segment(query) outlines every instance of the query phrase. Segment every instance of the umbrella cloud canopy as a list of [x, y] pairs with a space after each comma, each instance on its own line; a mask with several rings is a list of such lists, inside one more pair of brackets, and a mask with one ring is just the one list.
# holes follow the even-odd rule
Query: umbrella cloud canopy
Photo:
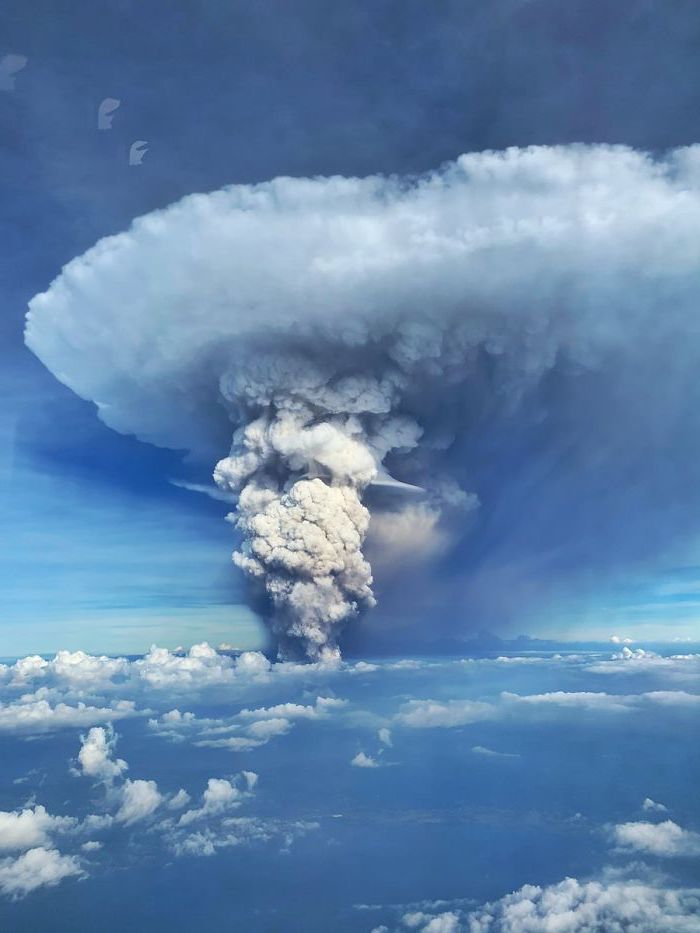
[[[660, 347], [679, 344], [687, 371], [698, 364], [700, 246], [700, 146], [677, 150], [658, 160], [623, 146], [532, 147], [466, 155], [423, 177], [278, 179], [193, 196], [136, 220], [128, 231], [105, 239], [68, 264], [46, 292], [30, 301], [25, 342], [60, 381], [97, 406], [101, 420], [117, 431], [212, 462], [216, 484], [238, 501], [231, 518], [243, 539], [233, 558], [264, 595], [281, 654], [319, 658], [336, 657], [339, 631], [349, 618], [374, 604], [372, 572], [362, 550], [370, 525], [366, 491], [375, 479], [385, 484], [389, 474], [425, 490], [396, 496], [383, 527], [405, 527], [394, 514], [416, 515], [442, 555], [448, 538], [477, 504], [476, 491], [457, 482], [452, 451], [490, 413], [518, 410], [554, 371], [569, 381], [591, 371], [633, 380], [652, 369]], [[415, 542], [422, 559], [430, 548]]]

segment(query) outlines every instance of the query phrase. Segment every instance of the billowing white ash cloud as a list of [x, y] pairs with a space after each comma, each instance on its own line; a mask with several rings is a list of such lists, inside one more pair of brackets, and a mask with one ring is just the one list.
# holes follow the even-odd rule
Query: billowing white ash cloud
[[[103, 421], [114, 429], [215, 464], [214, 481], [237, 502], [231, 518], [242, 537], [233, 559], [266, 596], [270, 621], [283, 653], [323, 658], [336, 656], [338, 635], [347, 619], [374, 604], [372, 573], [362, 547], [371, 526], [366, 491], [373, 483], [391, 483], [390, 473], [425, 489], [424, 499], [396, 499], [388, 514], [375, 516], [378, 538], [388, 550], [395, 535], [401, 564], [443, 553], [476, 503], [476, 490], [459, 488], [448, 452], [498, 412], [518, 410], [554, 370], [572, 380], [581, 372], [634, 373], [644, 369], [666, 340], [697, 339], [700, 251], [700, 147], [675, 151], [660, 161], [623, 147], [571, 146], [467, 155], [423, 177], [284, 179], [193, 196], [135, 221], [127, 232], [108, 238], [67, 265], [47, 291], [31, 300], [26, 343], [60, 380], [96, 405]], [[403, 528], [425, 537], [407, 545]]]
[[324, 364], [310, 361], [292, 349], [283, 353], [260, 350], [248, 360], [235, 359], [220, 381], [220, 394], [242, 426], [235, 432], [230, 455], [218, 463], [213, 476], [218, 486], [239, 496], [235, 524], [243, 533], [244, 546], [233, 554], [235, 563], [252, 578], [262, 583], [274, 607], [272, 625], [282, 649], [301, 643], [308, 657], [327, 656], [337, 651], [335, 643], [339, 625], [358, 610], [374, 606], [371, 569], [361, 552], [369, 524], [369, 513], [360, 500], [364, 488], [377, 477], [378, 468], [390, 450], [413, 448], [421, 432], [414, 420], [392, 413], [398, 397], [398, 375], [388, 371], [381, 379], [355, 369], [344, 375], [345, 361]]

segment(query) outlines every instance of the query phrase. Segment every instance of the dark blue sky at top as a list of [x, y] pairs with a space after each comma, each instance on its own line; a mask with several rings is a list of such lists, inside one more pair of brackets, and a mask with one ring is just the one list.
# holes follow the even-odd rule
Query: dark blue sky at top
[[[104, 650], [123, 645], [103, 618], [117, 606], [157, 613], [186, 606], [202, 609], [242, 602], [240, 586], [228, 569], [229, 536], [220, 505], [169, 486], [167, 477], [185, 474], [177, 456], [116, 435], [98, 422], [92, 406], [73, 397], [23, 348], [23, 317], [29, 297], [46, 287], [64, 263], [138, 216], [193, 192], [280, 175], [418, 173], [468, 150], [579, 141], [624, 143], [656, 151], [697, 141], [700, 112], [700, 10], [694, 1], [510, 0], [445, 2], [292, 0], [288, 2], [50, 2], [9, 0], [0, 12], [0, 54], [25, 54], [29, 63], [17, 74], [15, 91], [0, 91], [0, 418], [3, 515], [7, 523], [0, 558], [1, 613], [9, 624], [7, 650], [53, 650], [61, 640], [61, 627], [30, 635], [39, 615], [85, 619], [72, 636], [77, 642], [98, 615], [104, 628]], [[110, 132], [97, 131], [97, 106], [107, 96], [121, 100]], [[135, 140], [147, 140], [148, 151], [141, 166], [128, 165], [129, 148]]]

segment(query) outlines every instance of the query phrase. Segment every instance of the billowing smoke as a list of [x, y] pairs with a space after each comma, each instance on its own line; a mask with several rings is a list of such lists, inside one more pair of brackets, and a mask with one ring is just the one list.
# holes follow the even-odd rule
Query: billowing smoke
[[441, 556], [462, 532], [481, 495], [454, 468], [454, 452], [483, 425], [528, 403], [553, 373], [572, 384], [591, 373], [619, 374], [619, 383], [645, 367], [670, 337], [697, 338], [700, 255], [700, 147], [675, 151], [660, 161], [623, 147], [574, 146], [469, 154], [423, 177], [284, 179], [193, 196], [139, 219], [125, 233], [105, 239], [66, 267], [46, 292], [31, 300], [26, 343], [60, 380], [97, 406], [101, 419], [114, 429], [215, 464], [214, 482], [237, 503], [231, 517], [242, 542], [233, 559], [265, 597], [269, 620], [283, 654], [334, 657], [343, 623], [374, 604], [372, 572], [362, 549], [371, 528], [368, 489], [386, 490], [375, 517], [377, 539], [390, 565], [393, 540], [400, 565]]
[[388, 450], [413, 448], [421, 431], [413, 420], [392, 413], [397, 400], [396, 377], [390, 370], [380, 380], [365, 372], [345, 374], [346, 360], [324, 365], [293, 351], [268, 353], [263, 349], [248, 361], [236, 360], [220, 380], [220, 393], [241, 426], [234, 434], [231, 454], [217, 464], [213, 477], [220, 488], [239, 495], [235, 524], [243, 533], [244, 547], [234, 553], [234, 563], [263, 585], [274, 606], [273, 627], [282, 648], [297, 640], [311, 658], [335, 651], [336, 632], [341, 623], [360, 609], [374, 606], [371, 570], [361, 551], [369, 524], [369, 513], [360, 500], [363, 490], [375, 478]]

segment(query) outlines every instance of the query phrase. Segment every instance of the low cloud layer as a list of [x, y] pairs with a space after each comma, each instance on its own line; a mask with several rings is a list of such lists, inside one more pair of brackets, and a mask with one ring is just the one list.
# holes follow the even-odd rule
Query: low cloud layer
[[672, 933], [690, 933], [696, 928], [700, 893], [698, 888], [668, 886], [663, 879], [654, 877], [636, 878], [630, 873], [606, 869], [599, 878], [584, 881], [570, 876], [557, 883], [546, 885], [527, 884], [501, 898], [471, 909], [464, 899], [407, 905], [395, 923], [375, 926], [371, 933], [520, 933], [616, 933], [623, 930], [632, 933], [657, 933], [660, 929]]
[[596, 930], [627, 930], [646, 933], [661, 929], [681, 933], [691, 930], [697, 919], [698, 889], [669, 889], [662, 884], [633, 880], [607, 880], [582, 882], [574, 878], [568, 878], [559, 883], [547, 886], [526, 885], [517, 891], [470, 914], [465, 924], [423, 926], [418, 928], [427, 931], [468, 931], [472, 933], [532, 933], [539, 930], [565, 930], [569, 933], [584, 933]]
[[[421, 178], [286, 178], [194, 196], [135, 221], [127, 232], [105, 239], [68, 265], [48, 289], [30, 302], [26, 343], [61, 381], [95, 404], [105, 424], [160, 446], [184, 449], [212, 467], [218, 487], [238, 500], [231, 520], [241, 540], [233, 557], [264, 601], [263, 609], [283, 655], [337, 657], [339, 635], [348, 619], [374, 605], [373, 575], [362, 549], [371, 528], [369, 486], [385, 493], [372, 507], [384, 566], [442, 559], [463, 538], [480, 500], [485, 523], [471, 547], [470, 599], [480, 613], [539, 598], [547, 560], [580, 569], [614, 548], [616, 565], [644, 551], [644, 542], [669, 545], [687, 532], [693, 502], [676, 509], [680, 494], [696, 496], [685, 472], [697, 449], [697, 306], [700, 295], [700, 148], [680, 149], [659, 160], [623, 147], [539, 147], [466, 155]], [[417, 534], [413, 553], [401, 539], [392, 556], [390, 542], [407, 526]], [[420, 506], [411, 496], [392, 476], [424, 490]]]
[[[671, 663], [642, 668], [644, 688], [626, 675], [597, 671], [598, 654], [536, 655], [457, 660], [443, 659], [325, 664], [271, 663], [258, 653], [219, 654], [203, 643], [178, 654], [155, 648], [141, 659], [113, 659], [60, 651], [52, 661], [28, 657], [0, 668], [0, 697], [10, 711], [38, 692], [48, 704], [116, 711], [129, 698], [134, 713], [117, 724], [81, 725], [70, 718], [2, 737], [8, 748], [22, 751], [8, 773], [6, 809], [0, 813], [0, 895], [16, 899], [62, 882], [100, 883], [105, 874], [156, 866], [167, 878], [200, 877], [197, 867], [172, 868], [181, 859], [227, 859], [232, 875], [243, 878], [252, 861], [256, 873], [285, 875], [280, 859], [318, 859], [315, 865], [357, 865], [357, 828], [365, 825], [408, 851], [406, 864], [425, 867], [420, 847], [407, 847], [405, 834], [431, 827], [452, 868], [459, 853], [453, 843], [455, 830], [480, 833], [465, 845], [464, 890], [458, 873], [449, 884], [463, 899], [367, 907], [365, 930], [532, 931], [568, 924], [570, 930], [629, 928], [640, 932], [693, 929], [700, 901], [686, 880], [700, 854], [697, 814], [691, 805], [694, 771], [655, 767], [697, 731], [700, 697], [676, 682], [682, 670], [695, 671], [698, 655], [676, 656]], [[478, 880], [482, 864], [503, 864], [503, 832], [522, 833], [543, 853], [552, 841], [553, 870], [503, 881], [485, 891]], [[565, 832], [573, 853], [603, 851], [618, 866], [612, 874], [538, 885], [566, 874], [556, 846]], [[601, 757], [601, 769], [578, 768], [576, 752], [593, 742], [616, 753]], [[579, 792], [553, 800], [575, 767], [586, 805]], [[555, 759], [542, 752], [550, 736], [558, 735], [562, 754]], [[427, 770], [440, 796], [425, 795], [425, 762], [436, 761]], [[527, 809], [511, 795], [513, 787], [529, 795]], [[374, 865], [362, 867], [375, 892]], [[437, 893], [431, 880], [415, 896]], [[609, 786], [619, 787], [619, 798], [610, 798]], [[441, 866], [438, 885], [448, 876]]]
[[444, 701], [414, 699], [407, 702], [396, 716], [396, 723], [413, 729], [440, 728], [459, 728], [476, 723], [507, 717], [548, 717], [592, 715], [611, 717], [636, 713], [655, 708], [674, 710], [700, 710], [700, 695], [679, 691], [665, 690], [629, 695], [615, 695], [602, 692], [573, 692], [559, 691], [541, 694], [521, 695], [503, 691], [496, 702], [467, 699], [456, 699]]

